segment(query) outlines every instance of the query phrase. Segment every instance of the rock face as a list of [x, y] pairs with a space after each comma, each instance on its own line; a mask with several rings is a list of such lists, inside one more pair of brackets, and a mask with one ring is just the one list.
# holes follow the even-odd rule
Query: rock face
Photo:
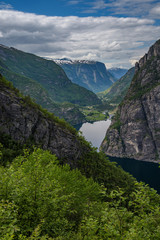
[[106, 68], [104, 63], [99, 62], [95, 61], [77, 60], [73, 61], [65, 58], [65, 59], [58, 60], [54, 60], [57, 64], [61, 66], [71, 81], [96, 93], [99, 92], [103, 91], [110, 87], [117, 79], [114, 77], [112, 75]]
[[101, 146], [102, 150], [107, 154], [111, 156], [133, 158], [139, 160], [156, 162], [160, 161], [160, 39], [149, 49], [149, 52], [144, 57], [140, 59], [139, 63], [136, 63], [135, 70], [135, 74], [132, 81], [131, 85], [125, 98], [121, 104], [119, 105], [118, 110], [113, 119], [111, 125], [106, 134], [106, 136]]
[[47, 117], [44, 112], [39, 110], [37, 107], [32, 104], [28, 104], [23, 97], [16, 93], [14, 89], [12, 89], [0, 80], [0, 134], [4, 133], [12, 137], [12, 139], [21, 143], [27, 142], [27, 140], [32, 140], [36, 144], [41, 145], [43, 149], [49, 149], [52, 153], [56, 154], [58, 158], [69, 164], [74, 167], [76, 166], [76, 161], [81, 155], [85, 150], [80, 141], [74, 132], [73, 132], [60, 122], [55, 120], [55, 121]]

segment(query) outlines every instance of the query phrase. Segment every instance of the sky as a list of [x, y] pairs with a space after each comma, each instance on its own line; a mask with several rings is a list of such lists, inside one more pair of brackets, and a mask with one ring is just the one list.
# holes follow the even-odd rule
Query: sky
[[9, 0], [7, 1], [0, 1], [0, 44], [16, 48], [23, 51], [33, 53], [39, 56], [56, 59], [63, 58], [91, 60], [99, 61], [105, 63], [107, 68], [114, 67], [130, 68], [145, 54], [153, 43], [160, 38], [160, 1], [154, 0], [64, 0]]

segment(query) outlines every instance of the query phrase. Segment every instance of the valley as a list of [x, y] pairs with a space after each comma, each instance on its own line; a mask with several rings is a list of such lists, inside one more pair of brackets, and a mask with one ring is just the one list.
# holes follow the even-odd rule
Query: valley
[[[159, 104], [159, 73], [160, 39], [150, 48], [148, 53], [132, 68], [127, 71], [124, 75], [105, 91], [96, 94], [89, 90], [72, 82], [61, 67], [51, 60], [47, 60], [40, 57], [11, 48], [0, 46], [0, 195], [0, 239], [5, 240], [43, 240], [66, 240], [121, 239], [125, 240], [134, 239], [145, 239], [146, 233], [149, 240], [159, 239], [160, 234], [159, 227], [160, 223], [159, 168]], [[70, 123], [74, 125], [83, 124], [79, 133]], [[120, 163], [121, 167], [114, 162]]]

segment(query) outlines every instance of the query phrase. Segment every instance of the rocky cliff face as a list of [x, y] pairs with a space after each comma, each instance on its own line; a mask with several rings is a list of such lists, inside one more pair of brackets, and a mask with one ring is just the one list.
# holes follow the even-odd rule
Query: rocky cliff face
[[132, 81], [131, 85], [125, 98], [121, 104], [119, 105], [118, 110], [113, 119], [111, 125], [106, 134], [106, 136], [101, 146], [103, 151], [110, 156], [121, 157], [134, 158], [138, 160], [148, 161], [152, 161], [156, 162], [160, 161], [160, 39], [149, 49], [149, 52], [136, 64], [135, 69], [135, 74]]
[[2, 81], [2, 77], [0, 77], [0, 134], [5, 134], [9, 135], [12, 139], [21, 143], [26, 143], [28, 140], [32, 140], [35, 144], [41, 145], [43, 149], [49, 149], [52, 153], [56, 154], [58, 158], [68, 163], [75, 168], [77, 159], [81, 157], [83, 151], [85, 151], [86, 147], [83, 147], [80, 141], [74, 132], [67, 128], [64, 123], [59, 120], [49, 118], [45, 113], [36, 107], [36, 105], [29, 103], [18, 93], [13, 89], [8, 86]]
[[102, 91], [103, 91], [110, 87], [117, 79], [114, 77], [112, 75], [106, 68], [104, 63], [99, 62], [95, 61], [77, 60], [73, 61], [68, 59], [62, 59], [60, 60], [55, 60], [56, 63], [61, 66], [71, 81], [96, 93]]

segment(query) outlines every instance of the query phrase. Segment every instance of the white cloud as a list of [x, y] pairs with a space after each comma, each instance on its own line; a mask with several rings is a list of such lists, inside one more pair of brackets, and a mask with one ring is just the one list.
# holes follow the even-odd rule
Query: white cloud
[[80, 0], [72, 0], [67, 2], [69, 3], [67, 4], [71, 5], [75, 5], [80, 3], [82, 1]]
[[150, 15], [155, 18], [160, 19], [160, 4], [158, 4], [150, 10]]
[[76, 59], [94, 59], [115, 66], [120, 66], [129, 67], [133, 59], [136, 59], [148, 51], [148, 47], [160, 37], [160, 26], [155, 26], [154, 21], [150, 19], [128, 18], [106, 17], [90, 17], [82, 18], [73, 16], [67, 17], [50, 17], [46, 16], [20, 12], [11, 10], [0, 10], [0, 43], [8, 46], [12, 46], [21, 50], [34, 53], [41, 56], [46, 56], [56, 58], [66, 57]]
[[12, 5], [10, 4], [8, 4], [4, 2], [0, 2], [0, 9], [13, 9]]
[[93, 3], [93, 9], [105, 9], [107, 5], [104, 0], [98, 0], [94, 2]]
[[[153, 6], [155, 7], [158, 1], [156, 0], [133, 0], [111, 0], [109, 1], [104, 1], [105, 8], [109, 10], [112, 14], [117, 15], [135, 16], [149, 16], [150, 9], [154, 7]], [[103, 0], [98, 0], [101, 1]]]

